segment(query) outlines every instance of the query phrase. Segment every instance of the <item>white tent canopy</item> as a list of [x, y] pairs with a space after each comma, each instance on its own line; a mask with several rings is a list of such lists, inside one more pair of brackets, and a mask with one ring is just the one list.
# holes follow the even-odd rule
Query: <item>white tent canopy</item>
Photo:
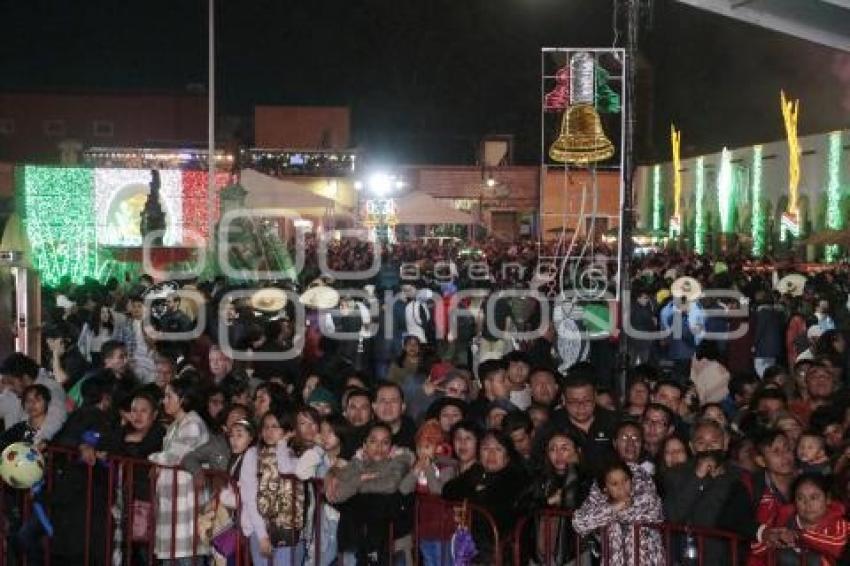
[[315, 194], [303, 186], [292, 182], [281, 180], [271, 176], [260, 173], [252, 169], [246, 169], [241, 171], [239, 184], [247, 191], [245, 205], [250, 208], [280, 208], [289, 209], [304, 214], [316, 216], [321, 216], [333, 211], [336, 206], [336, 201]]
[[451, 207], [425, 193], [415, 192], [396, 199], [398, 224], [421, 225], [452, 224], [468, 225], [476, 222], [471, 215]]

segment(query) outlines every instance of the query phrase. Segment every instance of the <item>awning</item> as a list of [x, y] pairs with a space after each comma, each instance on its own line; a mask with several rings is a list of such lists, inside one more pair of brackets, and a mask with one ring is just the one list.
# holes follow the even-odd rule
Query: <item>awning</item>
[[437, 199], [425, 193], [419, 192], [414, 192], [396, 199], [398, 224], [421, 225], [455, 224], [466, 225], [476, 223], [471, 215], [451, 207]]
[[850, 52], [850, 0], [678, 0], [680, 3], [729, 17], [737, 20], [836, 49]]
[[319, 196], [313, 193], [308, 189], [296, 183], [282, 180], [250, 169], [241, 170], [239, 183], [247, 192], [245, 203], [248, 208], [277, 208], [290, 209], [301, 214], [316, 216], [323, 216], [334, 211], [336, 204], [334, 200]]

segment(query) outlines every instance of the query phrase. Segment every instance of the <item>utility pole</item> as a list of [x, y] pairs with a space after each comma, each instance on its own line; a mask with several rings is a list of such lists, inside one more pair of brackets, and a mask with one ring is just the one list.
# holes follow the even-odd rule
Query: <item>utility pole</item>
[[[624, 302], [630, 291], [630, 276], [633, 247], [632, 239], [634, 216], [633, 182], [635, 169], [634, 144], [636, 120], [635, 115], [635, 90], [639, 35], [640, 7], [642, 0], [618, 0], [615, 4], [614, 9], [626, 8], [626, 55], [625, 108], [626, 114], [624, 137], [623, 175], [624, 191], [620, 216], [620, 240], [618, 264], [619, 278], [619, 293], [621, 313], [621, 324], [627, 314], [624, 310]], [[629, 361], [627, 336], [621, 332], [619, 339], [619, 348], [621, 368], [620, 389], [624, 394]]]
[[214, 248], [215, 209], [216, 187], [215, 176], [216, 170], [215, 137], [215, 0], [208, 0], [209, 13], [208, 18], [208, 145], [208, 189], [207, 200], [208, 236], [208, 247], [211, 252]]

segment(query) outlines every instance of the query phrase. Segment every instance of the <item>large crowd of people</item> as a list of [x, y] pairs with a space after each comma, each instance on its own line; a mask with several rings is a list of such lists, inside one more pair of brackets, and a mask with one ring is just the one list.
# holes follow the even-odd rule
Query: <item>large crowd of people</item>
[[[532, 242], [487, 243], [475, 248], [403, 245], [383, 249], [379, 269], [363, 281], [330, 280], [311, 246], [299, 279], [241, 293], [225, 278], [165, 285], [146, 275], [132, 281], [68, 283], [45, 291], [44, 357], [38, 361], [16, 352], [1, 362], [0, 448], [24, 440], [42, 449], [61, 446], [77, 454], [54, 469], [49, 513], [52, 526], [50, 553], [63, 564], [83, 564], [83, 538], [89, 534], [93, 550], [105, 548], [106, 537], [133, 537], [130, 556], [117, 556], [125, 563], [146, 564], [148, 554], [132, 520], [103, 524], [109, 502], [122, 503], [125, 518], [151, 512], [153, 556], [167, 564], [234, 559], [205, 533], [196, 532], [196, 514], [223, 522], [236, 516], [253, 564], [411, 564], [416, 553], [424, 564], [486, 564], [520, 555], [524, 564], [562, 564], [602, 556], [606, 564], [672, 563], [778, 563], [835, 564], [843, 561], [850, 528], [844, 504], [850, 494], [850, 351], [848, 347], [850, 272], [844, 265], [813, 272], [799, 288], [781, 288], [776, 281], [796, 267], [664, 252], [636, 259], [629, 274], [632, 290], [616, 328], [594, 333], [583, 314], [606, 302], [601, 295], [569, 301], [498, 291], [535, 289], [553, 295], [538, 266], [545, 252]], [[29, 564], [43, 563], [45, 526], [32, 518], [11, 518], [10, 547]], [[375, 258], [364, 244], [340, 242], [330, 247], [327, 265], [336, 270], [367, 270]], [[178, 466], [180, 471], [117, 481], [105, 463], [115, 456], [139, 457], [159, 466]], [[654, 525], [663, 523], [728, 532], [730, 538], [677, 534], [668, 541]], [[195, 491], [196, 478], [206, 469], [227, 473], [236, 487]], [[337, 296], [332, 305], [297, 304], [293, 294], [275, 295], [276, 289]], [[467, 502], [492, 516], [500, 544], [479, 515], [440, 501]], [[134, 484], [132, 502], [106, 492]], [[692, 277], [704, 293], [673, 284], [682, 276]], [[600, 251], [584, 261], [611, 267]], [[116, 561], [91, 551], [90, 564]], [[464, 293], [480, 287], [482, 303]], [[95, 521], [87, 527], [84, 514], [93, 507]]]

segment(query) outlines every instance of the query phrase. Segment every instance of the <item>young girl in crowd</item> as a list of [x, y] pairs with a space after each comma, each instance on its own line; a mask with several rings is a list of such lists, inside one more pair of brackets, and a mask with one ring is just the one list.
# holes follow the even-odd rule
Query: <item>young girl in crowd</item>
[[625, 566], [639, 563], [650, 565], [663, 564], [664, 554], [660, 536], [657, 530], [649, 528], [641, 528], [639, 538], [640, 560], [635, 554], [635, 524], [658, 522], [662, 521], [662, 507], [661, 500], [654, 491], [645, 490], [639, 495], [633, 491], [633, 473], [629, 466], [622, 462], [614, 462], [604, 467], [597, 480], [597, 484], [606, 496], [602, 501], [589, 497], [573, 515], [573, 525], [577, 533], [583, 536], [596, 532], [605, 540], [603, 544], [607, 549], [610, 566]]
[[308, 450], [315, 446], [319, 435], [321, 418], [318, 412], [315, 408], [307, 406], [301, 406], [296, 410], [294, 422], [295, 426], [293, 439], [289, 444], [295, 457], [298, 458]]
[[386, 424], [376, 423], [371, 426], [361, 451], [343, 468], [336, 470], [326, 488], [326, 495], [329, 501], [337, 504], [341, 514], [338, 536], [339, 549], [344, 552], [344, 564], [365, 563], [388, 564], [389, 536], [390, 526], [401, 508], [401, 501], [398, 489], [403, 478], [410, 468], [412, 456], [408, 450], [392, 446], [392, 431]]
[[478, 452], [480, 440], [483, 435], [483, 431], [476, 421], [470, 420], [463, 420], [455, 425], [451, 430], [449, 437], [458, 468], [458, 474], [466, 472], [471, 468], [478, 464]]
[[[350, 429], [349, 423], [337, 414], [322, 418], [316, 444], [304, 452], [296, 462], [295, 474], [303, 481], [314, 479], [324, 480], [330, 470], [343, 467], [347, 464], [340, 456], [342, 449], [342, 439], [348, 436]], [[318, 560], [314, 541], [307, 539], [307, 553], [305, 564], [327, 566], [337, 560], [337, 532], [340, 515], [338, 510], [324, 501], [322, 504], [319, 534], [321, 545]], [[308, 509], [307, 518], [309, 523], [315, 515], [312, 509]], [[316, 531], [310, 526], [304, 530], [309, 536]], [[311, 504], [321, 500], [315, 497], [310, 497]]]
[[656, 459], [656, 475], [662, 476], [670, 469], [687, 463], [690, 457], [690, 452], [686, 443], [677, 436], [671, 435], [662, 442], [660, 451]]
[[[820, 473], [807, 473], [799, 476], [793, 484], [792, 491], [794, 504], [782, 506], [772, 522], [765, 529], [776, 529], [777, 542], [770, 546], [764, 542], [757, 542], [752, 544], [749, 566], [758, 566], [773, 564], [780, 566], [802, 564], [807, 565], [834, 565], [841, 556], [850, 535], [850, 523], [844, 517], [845, 510], [842, 504], [831, 499], [828, 478]], [[771, 558], [768, 552], [777, 553]]]
[[[457, 475], [457, 462], [450, 457], [451, 450], [445, 441], [440, 423], [435, 418], [424, 422], [416, 433], [416, 461], [401, 483], [399, 491], [403, 494], [416, 493], [422, 495], [440, 496], [445, 483]], [[445, 506], [433, 498], [423, 497], [418, 501], [416, 518], [419, 529], [419, 542], [423, 563], [427, 566], [439, 566], [449, 557], [448, 540], [451, 534], [451, 529], [445, 527]]]
[[[577, 508], [587, 493], [587, 488], [579, 473], [580, 455], [575, 441], [568, 433], [556, 431], [550, 435], [545, 445], [546, 453], [542, 472], [531, 484], [520, 498], [520, 510], [530, 516], [546, 508], [569, 510]], [[575, 534], [568, 519], [561, 517], [554, 517], [550, 519], [538, 518], [533, 531], [533, 541], [525, 541], [533, 546], [530, 553], [538, 564], [564, 564], [575, 557]]]
[[[123, 456], [139, 459], [147, 459], [149, 455], [162, 449], [163, 441], [166, 430], [159, 420], [158, 402], [148, 393], [143, 391], [136, 393], [130, 401], [126, 423], [119, 438], [118, 453]], [[122, 488], [120, 495], [122, 506], [128, 510], [139, 506], [152, 508], [150, 484], [147, 465], [127, 464], [120, 471], [119, 484]], [[147, 564], [148, 553], [145, 544], [133, 541], [131, 545], [131, 563], [141, 565]], [[122, 532], [122, 537], [131, 536], [129, 532]], [[115, 527], [121, 529], [120, 524]]]
[[111, 308], [101, 302], [92, 310], [88, 321], [84, 323], [77, 342], [78, 349], [84, 358], [94, 367], [102, 367], [101, 348], [104, 343], [112, 339], [115, 334], [115, 321]]
[[[236, 420], [228, 422], [226, 429], [226, 434], [229, 447], [229, 459], [226, 470], [229, 477], [237, 486], [239, 479], [245, 455], [253, 443], [256, 436], [256, 430], [252, 422], [245, 415], [241, 415]], [[209, 538], [219, 533], [222, 527], [231, 524], [236, 511], [237, 501], [236, 493], [227, 484], [207, 506], [206, 513], [210, 518]], [[218, 540], [212, 537], [213, 555], [216, 566], [236, 566], [236, 553], [231, 540]], [[231, 412], [238, 415], [243, 411]], [[204, 519], [203, 514], [198, 520]]]
[[11, 444], [17, 442], [34, 443], [37, 434], [47, 418], [47, 412], [51, 399], [51, 393], [45, 385], [33, 384], [24, 389], [21, 402], [27, 418], [11, 426], [0, 434], [0, 450], [4, 449]]
[[269, 411], [261, 419], [258, 445], [250, 448], [243, 458], [239, 482], [242, 505], [241, 523], [243, 534], [250, 539], [250, 550], [253, 564], [263, 565], [271, 563], [275, 566], [293, 566], [301, 564], [303, 557], [303, 546], [301, 538], [304, 516], [304, 490], [302, 482], [280, 476], [295, 473], [295, 458], [286, 441], [293, 435], [293, 427], [283, 411]]

